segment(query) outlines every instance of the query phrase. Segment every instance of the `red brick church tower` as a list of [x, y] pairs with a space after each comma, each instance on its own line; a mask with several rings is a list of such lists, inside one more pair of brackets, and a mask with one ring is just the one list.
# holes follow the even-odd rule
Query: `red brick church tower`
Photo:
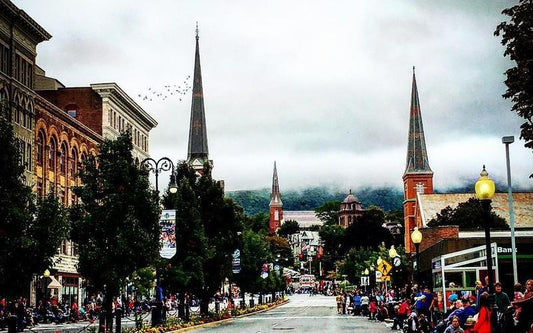
[[281, 200], [281, 194], [279, 189], [279, 185], [276, 164], [276, 162], [274, 162], [273, 178], [272, 183], [272, 188], [270, 198], [270, 204], [269, 233], [274, 234], [281, 225], [281, 222], [283, 218], [283, 210], [282, 208], [283, 204]]
[[204, 163], [209, 162], [212, 166], [212, 161], [209, 160], [208, 151], [207, 132], [205, 115], [201, 69], [200, 62], [199, 43], [198, 24], [196, 27], [196, 41], [195, 62], [193, 80], [191, 111], [189, 134], [187, 163], [190, 165], [200, 174], [202, 173]]
[[406, 163], [406, 168], [403, 176], [404, 190], [404, 200], [403, 204], [404, 210], [405, 248], [407, 253], [414, 252], [414, 245], [411, 241], [410, 236], [412, 229], [416, 226], [415, 213], [417, 193], [433, 193], [433, 173], [429, 165], [426, 147], [418, 94], [415, 75], [415, 69], [413, 66], [412, 93], [411, 100], [408, 145]]

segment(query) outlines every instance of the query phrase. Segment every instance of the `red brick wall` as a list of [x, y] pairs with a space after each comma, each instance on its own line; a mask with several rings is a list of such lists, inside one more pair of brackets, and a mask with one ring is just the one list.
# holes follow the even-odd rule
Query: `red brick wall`
[[102, 121], [103, 117], [102, 112], [102, 100], [100, 96], [89, 87], [81, 87], [79, 88], [62, 88], [57, 90], [43, 91], [38, 91], [38, 94], [42, 96], [50, 102], [65, 112], [67, 106], [74, 104], [77, 106], [77, 115], [76, 119], [84, 124], [100, 135], [102, 135]]
[[423, 228], [419, 229], [422, 234], [422, 241], [420, 245], [420, 252], [432, 246], [437, 243], [443, 239], [454, 239], [458, 238], [459, 234], [459, 226], [438, 226], [440, 227], [428, 228]]
[[404, 217], [405, 239], [404, 238], [406, 253], [415, 252], [414, 244], [410, 241], [410, 235], [412, 230], [416, 225], [416, 198], [417, 194], [416, 189], [416, 185], [420, 183], [424, 184], [424, 193], [433, 193], [433, 174], [429, 173], [419, 174], [405, 174], [403, 178], [404, 184]]

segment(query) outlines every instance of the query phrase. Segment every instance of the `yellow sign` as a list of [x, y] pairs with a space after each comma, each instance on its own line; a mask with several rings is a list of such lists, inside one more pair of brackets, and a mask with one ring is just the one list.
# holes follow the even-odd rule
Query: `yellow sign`
[[382, 282], [387, 281], [391, 281], [391, 277], [388, 275], [383, 275], [382, 274], [381, 279]]
[[385, 260], [381, 260], [383, 261], [377, 266], [377, 269], [385, 276], [387, 276], [391, 270], [392, 269], [392, 265], [386, 261]]

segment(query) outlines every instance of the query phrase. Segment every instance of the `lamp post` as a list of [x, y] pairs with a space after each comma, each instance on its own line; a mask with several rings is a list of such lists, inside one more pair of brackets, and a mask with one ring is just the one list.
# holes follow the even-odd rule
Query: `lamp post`
[[[162, 157], [157, 161], [150, 157], [143, 160], [140, 164], [141, 166], [146, 168], [149, 171], [155, 174], [155, 187], [157, 195], [158, 201], [159, 199], [158, 177], [162, 171], [171, 171], [169, 187], [169, 192], [173, 194], [177, 192], [178, 188], [177, 188], [173, 162], [167, 157]], [[161, 323], [163, 316], [163, 299], [161, 294], [159, 276], [158, 272], [156, 267], [156, 301], [155, 306], [152, 307], [152, 327], [159, 325]]]
[[44, 301], [43, 306], [44, 304], [43, 318], [43, 322], [46, 323], [47, 323], [48, 301], [48, 284], [47, 286], [48, 279], [50, 275], [50, 271], [47, 269], [45, 269], [44, 273], [43, 271], [44, 289], [45, 287], [44, 296]]
[[506, 152], [507, 179], [508, 183], [508, 200], [510, 220], [511, 236], [512, 258], [514, 283], [516, 284], [518, 282], [516, 250], [515, 233], [514, 215], [511, 177], [510, 161], [509, 152], [509, 145], [514, 142], [514, 136], [506, 136], [502, 138], [502, 143], [505, 144]]
[[483, 169], [480, 174], [479, 178], [475, 184], [475, 188], [476, 196], [480, 201], [483, 209], [484, 221], [485, 238], [486, 254], [487, 272], [489, 279], [489, 283], [488, 287], [489, 293], [489, 299], [492, 311], [491, 312], [491, 332], [496, 332], [496, 315], [495, 317], [496, 306], [494, 296], [494, 286], [492, 262], [492, 256], [490, 234], [490, 228], [491, 220], [490, 216], [491, 202], [495, 192], [495, 183], [488, 177], [488, 173], [485, 169], [485, 165], [483, 165]]
[[163, 171], [171, 171], [169, 190], [173, 194], [177, 192], [177, 188], [175, 176], [174, 171], [174, 165], [172, 161], [167, 157], [163, 157], [156, 161], [150, 157], [143, 160], [140, 164], [141, 166], [146, 167], [148, 171], [155, 173], [155, 184], [156, 192], [159, 193], [158, 184], [158, 178], [159, 174]]
[[[392, 263], [393, 263], [393, 267], [397, 266], [396, 265], [394, 261], [395, 259], [398, 255], [397, 251], [395, 249], [394, 245], [391, 245], [391, 247], [388, 252], [390, 258]], [[391, 289], [393, 285], [391, 279]], [[397, 282], [395, 277], [394, 281], [395, 280], [394, 282]]]
[[365, 294], [367, 291], [367, 287], [369, 284], [369, 272], [368, 268], [364, 268], [366, 269], [364, 270], [363, 274], [366, 278], [365, 279], [365, 285], [364, 283], [365, 289]]
[[422, 235], [420, 231], [418, 229], [416, 226], [411, 234], [411, 239], [415, 246], [416, 252], [416, 281], [418, 285], [420, 283], [420, 279], [419, 258], [419, 247], [422, 240]]

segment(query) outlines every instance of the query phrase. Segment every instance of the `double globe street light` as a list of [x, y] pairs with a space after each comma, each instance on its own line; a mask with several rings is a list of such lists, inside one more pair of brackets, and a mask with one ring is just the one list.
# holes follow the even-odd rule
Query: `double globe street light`
[[[166, 171], [170, 171], [169, 193], [173, 194], [177, 193], [178, 189], [176, 182], [176, 178], [174, 166], [173, 162], [167, 157], [163, 157], [156, 161], [155, 159], [149, 157], [143, 160], [140, 164], [141, 167], [143, 167], [150, 172], [154, 173], [155, 177], [155, 189], [157, 194], [157, 198], [159, 201], [159, 192], [158, 177], [161, 172]], [[154, 327], [160, 324], [162, 320], [163, 316], [163, 301], [162, 296], [159, 290], [159, 284], [160, 284], [158, 271], [156, 269], [156, 303], [152, 310], [152, 326]]]
[[169, 192], [173, 194], [177, 192], [178, 188], [177, 188], [175, 172], [174, 165], [172, 161], [167, 157], [163, 157], [156, 161], [150, 157], [143, 160], [140, 165], [145, 168], [150, 172], [155, 173], [155, 188], [157, 193], [159, 193], [158, 181], [158, 177], [161, 172], [166, 171], [171, 171], [169, 187]]

